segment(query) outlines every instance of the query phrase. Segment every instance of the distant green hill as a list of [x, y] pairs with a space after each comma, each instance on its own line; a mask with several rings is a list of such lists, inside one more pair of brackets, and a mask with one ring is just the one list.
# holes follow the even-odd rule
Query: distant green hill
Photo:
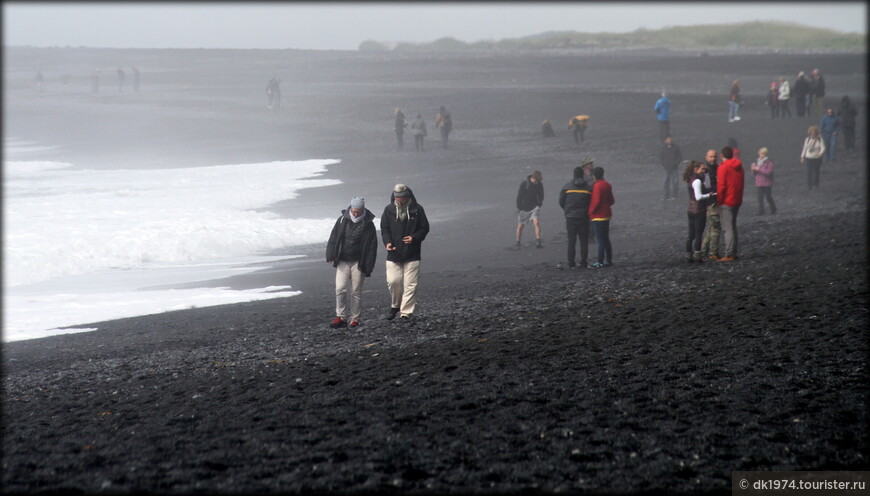
[[669, 27], [657, 30], [639, 29], [629, 33], [589, 33], [572, 31], [550, 32], [518, 38], [467, 43], [447, 37], [427, 43], [387, 43], [368, 40], [360, 44], [359, 51], [436, 51], [459, 50], [522, 50], [588, 48], [629, 48], [662, 47], [678, 49], [728, 49], [739, 48], [762, 49], [805, 50], [866, 51], [866, 35], [816, 28], [798, 24], [768, 21], [730, 24], [683, 26]]

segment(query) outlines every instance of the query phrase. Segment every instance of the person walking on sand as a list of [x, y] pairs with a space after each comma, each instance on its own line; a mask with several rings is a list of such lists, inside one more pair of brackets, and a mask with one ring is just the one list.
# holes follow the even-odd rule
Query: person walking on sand
[[540, 209], [542, 205], [544, 196], [544, 190], [542, 182], [542, 175], [540, 171], [536, 170], [530, 175], [520, 184], [516, 200], [516, 205], [518, 212], [518, 225], [516, 231], [516, 242], [515, 249], [520, 249], [522, 233], [525, 224], [531, 221], [534, 227], [537, 248], [542, 248], [541, 233], [539, 218]]
[[791, 92], [788, 80], [784, 77], [781, 77], [780, 80], [779, 93], [778, 97], [779, 101], [780, 114], [781, 118], [785, 118], [787, 113], [790, 118], [792, 115], [789, 106], [789, 101], [791, 97]]
[[400, 108], [395, 108], [395, 131], [397, 139], [398, 145], [398, 149], [403, 149], [403, 140], [404, 130], [407, 125], [404, 114]]
[[801, 163], [807, 165], [807, 176], [808, 190], [812, 190], [814, 187], [818, 189], [820, 180], [820, 170], [825, 150], [825, 144], [821, 137], [819, 127], [814, 125], [809, 127], [807, 136], [803, 146], [800, 158]]
[[732, 123], [741, 119], [739, 115], [739, 109], [741, 100], [740, 93], [740, 80], [734, 80], [729, 95], [729, 111], [728, 122]]
[[767, 99], [765, 105], [769, 107], [771, 115], [771, 119], [776, 119], [779, 115], [779, 92], [776, 82], [772, 82], [769, 90]]
[[117, 71], [118, 85], [118, 92], [121, 92], [123, 88], [125, 80], [126, 75], [124, 69], [123, 71], [122, 67], [118, 67]]
[[835, 161], [836, 155], [836, 149], [840, 127], [840, 119], [835, 114], [833, 108], [828, 108], [825, 115], [820, 121], [820, 130], [825, 146], [825, 161]]
[[[720, 212], [718, 204], [714, 201], [709, 201], [706, 207], [706, 228], [704, 232], [701, 248], [702, 257], [714, 261], [719, 259], [719, 243], [721, 231], [721, 227]], [[716, 192], [717, 186], [718, 151], [711, 149], [706, 152], [704, 164], [706, 168], [704, 180], [704, 185], [710, 192]]]
[[439, 112], [436, 116], [435, 121], [435, 125], [440, 131], [442, 147], [446, 149], [448, 146], [448, 139], [449, 135], [452, 130], [452, 117], [443, 105], [442, 105]]
[[37, 91], [38, 93], [42, 93], [43, 89], [44, 77], [41, 71], [37, 72], [37, 73], [35, 78]]
[[338, 328], [349, 326], [354, 329], [360, 325], [361, 301], [362, 288], [366, 277], [370, 277], [377, 258], [377, 233], [374, 223], [375, 215], [366, 208], [364, 198], [356, 196], [351, 199], [349, 207], [341, 212], [331, 232], [326, 249], [326, 261], [336, 267], [335, 289], [336, 301], [336, 316], [329, 327]]
[[579, 115], [574, 117], [569, 121], [568, 126], [572, 131], [575, 144], [579, 144], [584, 141], [585, 131], [588, 125], [589, 116], [584, 114], [585, 115]]
[[725, 256], [716, 261], [722, 262], [738, 260], [738, 242], [737, 217], [743, 200], [744, 182], [744, 171], [742, 162], [734, 157], [733, 150], [730, 146], [726, 146], [720, 151], [725, 160], [717, 168], [717, 189], [716, 200], [720, 208], [721, 221], [725, 236]]
[[660, 140], [664, 140], [666, 136], [670, 136], [670, 111], [671, 101], [668, 99], [666, 91], [662, 91], [660, 100], [659, 98], [653, 107], [659, 123], [660, 135]]
[[774, 201], [772, 197], [773, 176], [775, 164], [772, 160], [768, 158], [768, 148], [762, 147], [758, 152], [758, 158], [751, 166], [751, 170], [755, 178], [755, 184], [758, 194], [758, 215], [765, 215], [764, 201], [766, 199], [769, 205], [771, 214], [776, 214], [777, 209]]
[[663, 200], [671, 200], [676, 199], [678, 178], [678, 166], [683, 160], [680, 147], [674, 143], [671, 136], [667, 136], [660, 152], [660, 163], [664, 171], [663, 178]]
[[611, 207], [615, 202], [611, 184], [604, 179], [604, 168], [595, 166], [593, 173], [595, 180], [592, 191], [588, 214], [596, 238], [598, 261], [590, 266], [594, 268], [607, 267], [612, 266], [612, 248], [609, 236], [609, 228], [612, 215]]
[[822, 115], [825, 111], [824, 99], [826, 90], [825, 87], [825, 79], [817, 68], [812, 71], [810, 83], [809, 84], [810, 90], [810, 94], [812, 95], [813, 111], [815, 115]]
[[808, 114], [807, 111], [807, 97], [810, 92], [809, 81], [806, 79], [804, 71], [800, 71], [792, 88], [792, 92], [794, 96], [796, 112], [798, 117], [803, 117]]
[[419, 280], [421, 253], [421, 246], [429, 232], [429, 223], [423, 207], [419, 204], [410, 188], [404, 184], [396, 184], [391, 194], [391, 203], [385, 207], [381, 220], [381, 237], [387, 251], [386, 272], [386, 279], [391, 298], [391, 307], [386, 319], [391, 321], [400, 313], [400, 322], [410, 322], [416, 307], [416, 292]]
[[99, 90], [101, 77], [101, 73], [100, 69], [96, 68], [91, 72], [91, 83], [92, 93], [97, 93]]
[[[587, 268], [588, 258], [589, 220], [589, 206], [591, 198], [590, 187], [584, 177], [583, 166], [578, 166], [573, 169], [573, 179], [563, 186], [559, 194], [558, 203], [564, 212], [568, 239], [567, 248], [567, 265], [569, 269], [579, 268], [583, 269]], [[580, 264], [576, 265], [576, 244], [579, 237], [580, 244]]]
[[683, 180], [687, 183], [689, 203], [687, 212], [688, 218], [688, 235], [685, 252], [686, 262], [704, 262], [701, 249], [703, 236], [706, 224], [706, 206], [716, 194], [703, 182], [706, 176], [707, 168], [705, 162], [690, 161], [683, 173]]
[[415, 148], [418, 153], [424, 151], [424, 139], [427, 134], [426, 125], [420, 113], [418, 113], [415, 118], [410, 127], [411, 131], [414, 136], [415, 142]]
[[844, 150], [847, 152], [855, 150], [855, 138], [856, 118], [858, 113], [856, 107], [851, 101], [849, 96], [843, 95], [837, 114], [840, 119], [840, 125], [843, 132], [844, 140]]

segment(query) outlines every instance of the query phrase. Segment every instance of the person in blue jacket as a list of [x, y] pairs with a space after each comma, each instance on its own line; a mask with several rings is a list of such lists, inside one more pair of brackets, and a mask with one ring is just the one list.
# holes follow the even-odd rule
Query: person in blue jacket
[[654, 110], [656, 114], [660, 129], [660, 141], [664, 141], [665, 138], [671, 134], [670, 129], [670, 108], [671, 102], [667, 97], [667, 92], [662, 91], [660, 99], [655, 103]]
[[840, 118], [835, 115], [833, 108], [828, 108], [825, 116], [821, 119], [819, 127], [820, 128], [825, 147], [825, 161], [835, 161], [835, 154], [837, 142], [837, 137], [840, 130]]

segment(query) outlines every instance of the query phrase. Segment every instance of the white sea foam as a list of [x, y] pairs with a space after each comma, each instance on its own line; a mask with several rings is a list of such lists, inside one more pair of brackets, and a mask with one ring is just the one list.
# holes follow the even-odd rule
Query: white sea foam
[[263, 256], [278, 248], [326, 241], [334, 218], [288, 219], [262, 209], [273, 203], [294, 197], [299, 189], [332, 185], [340, 181], [317, 178], [334, 159], [228, 165], [180, 169], [91, 170], [74, 168], [72, 164], [58, 162], [4, 161], [4, 239], [4, 342], [59, 333], [60, 327], [182, 308], [255, 300], [296, 294], [287, 287], [240, 291], [223, 288], [147, 291], [140, 288], [208, 280], [263, 268], [251, 264], [292, 258]]

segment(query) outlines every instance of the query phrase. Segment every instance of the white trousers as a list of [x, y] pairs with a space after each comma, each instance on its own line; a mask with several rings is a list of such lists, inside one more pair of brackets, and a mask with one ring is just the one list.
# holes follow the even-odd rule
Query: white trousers
[[400, 316], [408, 316], [412, 315], [415, 309], [416, 301], [416, 291], [419, 278], [420, 261], [414, 261], [402, 263], [398, 263], [386, 261], [386, 277], [387, 283], [391, 296], [391, 308], [400, 308]]
[[[336, 275], [336, 316], [346, 320], [358, 320], [360, 315], [361, 307], [361, 299], [362, 289], [365, 277], [359, 268], [359, 263], [355, 262], [351, 263], [339, 261], [337, 266]], [[349, 287], [351, 292], [348, 298], [348, 291]], [[348, 316], [348, 299], [350, 310]]]

